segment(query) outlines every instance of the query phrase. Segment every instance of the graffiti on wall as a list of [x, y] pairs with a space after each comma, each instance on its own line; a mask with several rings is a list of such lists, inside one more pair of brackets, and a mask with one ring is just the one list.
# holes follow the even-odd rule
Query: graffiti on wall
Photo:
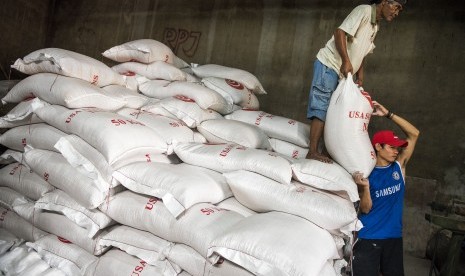
[[165, 28], [163, 36], [163, 43], [169, 46], [173, 50], [174, 54], [178, 55], [181, 50], [183, 54], [189, 57], [193, 57], [196, 52], [200, 41], [201, 32], [194, 31], [190, 31], [183, 29]]

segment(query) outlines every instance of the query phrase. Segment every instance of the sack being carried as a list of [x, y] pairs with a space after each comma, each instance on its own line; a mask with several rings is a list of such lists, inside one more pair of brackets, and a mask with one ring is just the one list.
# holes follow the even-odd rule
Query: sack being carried
[[347, 78], [340, 81], [338, 86], [331, 98], [327, 113], [324, 134], [325, 145], [330, 156], [351, 174], [357, 171], [362, 172], [364, 177], [368, 177], [376, 163], [376, 154], [371, 144], [368, 132], [368, 126], [373, 110], [371, 99], [368, 93], [360, 90], [354, 82], [350, 73]]

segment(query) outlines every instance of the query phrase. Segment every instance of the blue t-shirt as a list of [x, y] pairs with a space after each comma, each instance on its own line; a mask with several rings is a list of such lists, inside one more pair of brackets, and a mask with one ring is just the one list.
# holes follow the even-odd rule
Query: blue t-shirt
[[376, 166], [368, 178], [370, 183], [370, 193], [372, 201], [372, 208], [368, 214], [361, 214], [359, 218], [364, 226], [358, 233], [358, 237], [366, 239], [377, 239], [398, 238], [402, 237], [402, 223], [403, 201], [405, 189], [405, 183], [400, 164], [396, 161], [387, 166]]

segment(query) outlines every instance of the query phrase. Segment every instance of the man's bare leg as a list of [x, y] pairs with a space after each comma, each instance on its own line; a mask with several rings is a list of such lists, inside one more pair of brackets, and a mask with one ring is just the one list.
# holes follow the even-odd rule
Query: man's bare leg
[[306, 159], [313, 159], [326, 163], [333, 163], [333, 161], [327, 156], [318, 152], [318, 144], [323, 134], [325, 122], [324, 122], [317, 118], [313, 118], [310, 125], [310, 145], [308, 155], [307, 153]]

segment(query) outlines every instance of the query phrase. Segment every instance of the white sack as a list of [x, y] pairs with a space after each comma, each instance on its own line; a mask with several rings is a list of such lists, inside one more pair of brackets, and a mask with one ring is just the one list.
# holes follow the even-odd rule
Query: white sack
[[179, 266], [171, 264], [168, 260], [166, 260], [162, 253], [165, 248], [168, 248], [173, 244], [146, 231], [139, 230], [125, 225], [118, 225], [108, 229], [108, 233], [102, 236], [99, 243], [106, 246], [112, 246], [120, 249], [133, 256], [137, 257], [151, 265], [156, 267], [163, 268], [166, 274], [164, 275], [176, 275], [182, 270]]
[[335, 195], [311, 188], [294, 181], [289, 185], [283, 185], [270, 179], [254, 173], [242, 170], [224, 174], [234, 194], [234, 197], [245, 206], [257, 212], [263, 213], [273, 211], [279, 211], [302, 217], [327, 230], [337, 230], [349, 224], [354, 225], [357, 218], [356, 211], [352, 203], [348, 200]]
[[106, 110], [116, 110], [126, 105], [126, 101], [120, 94], [105, 90], [84, 80], [50, 73], [38, 73], [26, 78], [12, 88], [5, 97], [1, 98], [3, 103], [18, 103], [32, 97], [37, 97], [46, 102], [52, 104], [56, 104], [70, 108], [93, 107], [100, 108]]
[[217, 119], [223, 118], [223, 116], [216, 111], [203, 109], [195, 102], [191, 99], [181, 96], [174, 96], [176, 97], [166, 98], [158, 102], [158, 103], [145, 106], [141, 108], [142, 110], [164, 115], [169, 117], [161, 112], [160, 107], [176, 118], [183, 121], [187, 126], [191, 128], [195, 128], [201, 123], [206, 120]]
[[[331, 235], [325, 230], [306, 220], [296, 216], [278, 212], [268, 212], [270, 213], [252, 215], [237, 223], [224, 233], [216, 238], [210, 245], [209, 254], [211, 258], [214, 252], [258, 275], [282, 275], [295, 276], [306, 275], [317, 276], [328, 260], [339, 258], [335, 243]], [[218, 260], [217, 255], [213, 261]]]
[[270, 138], [269, 141], [271, 146], [273, 150], [274, 151], [283, 155], [289, 157], [293, 159], [301, 159], [306, 158], [306, 156], [309, 150], [308, 148], [302, 147], [299, 146], [285, 141], [273, 138]]
[[68, 275], [84, 275], [89, 267], [94, 263], [98, 261], [98, 258], [76, 245], [65, 239], [52, 234], [49, 234], [32, 243], [27, 243], [27, 245], [37, 251], [41, 258], [47, 262], [52, 267], [54, 267], [64, 272]]
[[93, 58], [72, 51], [56, 48], [46, 48], [34, 51], [27, 55], [22, 59], [17, 59], [11, 67], [23, 73], [31, 75], [38, 73], [54, 73], [70, 77], [82, 79], [88, 82], [101, 87], [111, 84], [115, 84], [124, 85], [124, 78], [103, 63]]
[[183, 243], [192, 247], [203, 256], [206, 256], [208, 246], [214, 238], [239, 221], [244, 217], [240, 214], [222, 209], [210, 204], [204, 203], [199, 203], [187, 209], [185, 213], [176, 220], [161, 201], [156, 198], [137, 194], [131, 191], [124, 191], [113, 196], [100, 207], [101, 210], [118, 222], [141, 230], [147, 231], [159, 237], [172, 242]]
[[369, 138], [368, 127], [373, 109], [371, 99], [367, 92], [361, 91], [353, 81], [352, 75], [349, 75], [347, 79], [342, 79], [339, 83], [331, 98], [327, 113], [324, 131], [325, 146], [331, 157], [351, 174], [358, 171], [363, 173], [364, 177], [368, 177], [376, 163], [376, 154]]
[[118, 62], [122, 62], [135, 61], [145, 63], [150, 63], [156, 61], [162, 61], [173, 64], [174, 58], [174, 54], [170, 48], [166, 45], [156, 40], [150, 39], [140, 39], [131, 41], [112, 47], [101, 54], [108, 58]]
[[138, 93], [136, 88], [135, 91], [133, 91], [123, 86], [117, 85], [109, 85], [101, 88], [109, 93], [110, 93], [118, 95], [123, 98], [126, 103], [125, 107], [132, 108], [139, 108], [145, 104], [147, 103], [148, 99], [145, 95]]
[[230, 114], [233, 110], [233, 104], [227, 101], [221, 94], [198, 83], [182, 81], [176, 81], [168, 83], [158, 80], [154, 80], [141, 84], [138, 89], [144, 94], [150, 97], [162, 99], [178, 96], [182, 96], [192, 100], [196, 103], [203, 109], [210, 109], [218, 112], [221, 114]]
[[[102, 230], [99, 234], [92, 238], [88, 238], [88, 231], [75, 223], [63, 215], [57, 213], [40, 210], [35, 209], [35, 210], [32, 216], [33, 224], [40, 229], [70, 241], [83, 249], [89, 253], [97, 256], [102, 254], [109, 249], [109, 248], [98, 243], [100, 236], [105, 234], [106, 230]], [[17, 207], [14, 209], [18, 209], [21, 207]]]
[[259, 110], [259, 103], [258, 99], [253, 92], [246, 88], [243, 84], [233, 80], [221, 78], [211, 77], [206, 77], [200, 81], [207, 87], [217, 92], [223, 96], [229, 104], [234, 104], [246, 109], [255, 110]]
[[44, 123], [32, 124], [34, 125], [21, 126], [15, 127], [8, 130], [0, 136], [0, 144], [14, 150], [23, 152], [26, 144], [34, 148], [43, 149], [53, 151], [57, 151], [54, 147], [55, 143], [62, 137], [67, 135], [67, 134], [51, 126]]
[[216, 204], [216, 206], [222, 209], [224, 209], [236, 212], [244, 216], [244, 218], [257, 213], [243, 205], [234, 197], [230, 197]]
[[77, 109], [71, 110], [61, 106], [51, 105], [39, 109], [35, 111], [38, 116], [49, 124], [69, 134], [75, 134], [80, 137], [104, 155], [109, 164], [116, 168], [135, 161], [146, 160], [146, 155], [158, 154], [166, 152], [167, 146], [165, 142], [153, 131], [142, 123], [138, 121], [127, 118], [117, 114], [96, 109]]
[[95, 262], [94, 266], [88, 269], [88, 273], [84, 276], [125, 276], [129, 275], [150, 276], [154, 275], [167, 276], [172, 276], [171, 270], [158, 267], [150, 265], [146, 262], [125, 252], [115, 248], [113, 248], [99, 258], [98, 262]]
[[126, 62], [118, 64], [111, 68], [122, 75], [131, 76], [137, 74], [145, 77], [150, 80], [159, 79], [167, 80], [172, 81], [186, 81], [187, 77], [187, 74], [174, 66], [170, 64], [163, 61], [155, 61], [148, 64], [141, 63], [137, 62]]
[[26, 152], [24, 156], [25, 160], [28, 165], [34, 172], [43, 177], [43, 179], [55, 187], [62, 190], [86, 208], [93, 209], [99, 206], [105, 199], [107, 191], [104, 187], [99, 187], [97, 182], [94, 181], [81, 173], [75, 168], [71, 166], [61, 154], [55, 152], [37, 149], [33, 149]]
[[243, 109], [235, 111], [231, 114], [225, 116], [226, 119], [236, 120], [258, 126], [271, 138], [275, 138], [292, 143], [301, 147], [309, 147], [309, 137], [310, 129], [309, 125], [292, 119], [274, 115], [262, 111], [246, 110]]
[[211, 143], [233, 143], [250, 148], [271, 150], [271, 146], [268, 140], [268, 137], [259, 127], [242, 122], [233, 120], [213, 119], [214, 120], [203, 121], [196, 129]]
[[244, 85], [255, 93], [258, 94], [267, 94], [257, 77], [251, 73], [241, 69], [224, 66], [220, 65], [212, 64], [208, 64], [206, 65], [202, 65], [192, 66], [192, 70], [195, 75], [200, 78], [213, 77], [223, 78], [233, 80], [243, 84]]
[[106, 190], [116, 187], [121, 184], [112, 176], [114, 170], [108, 163], [104, 156], [97, 150], [82, 139], [79, 136], [71, 134], [61, 138], [58, 141], [54, 146], [56, 150], [58, 150], [68, 162], [71, 166], [75, 167], [78, 171], [95, 181], [101, 189]]
[[84, 207], [77, 202], [70, 196], [64, 192], [58, 189], [46, 194], [35, 202], [35, 208], [45, 210], [58, 212], [58, 213], [62, 214], [75, 223], [88, 231], [88, 237], [90, 238], [94, 237], [99, 230], [103, 229], [115, 223], [112, 219], [98, 209], [91, 210]]
[[194, 142], [194, 134], [193, 130], [188, 127], [183, 121], [147, 111], [137, 110], [135, 109], [125, 108], [116, 112], [120, 115], [133, 119], [137, 120], [143, 123], [157, 133], [166, 143], [169, 147], [168, 148], [167, 153], [172, 153], [172, 145], [175, 141], [180, 142]]
[[223, 173], [238, 170], [245, 170], [255, 172], [275, 180], [282, 183], [290, 183], [292, 174], [289, 162], [285, 159], [275, 155], [277, 154], [268, 151], [244, 147], [233, 144], [208, 144], [186, 143], [179, 143], [175, 148], [175, 152], [180, 159], [186, 163], [211, 169]]
[[10, 188], [0, 186], [0, 206], [7, 209], [11, 209], [12, 210], [15, 206], [28, 203], [31, 201], [23, 195]]
[[30, 99], [23, 101], [19, 103], [13, 108], [4, 116], [0, 118], [0, 128], [12, 128], [18, 126], [36, 124], [44, 121], [38, 117], [33, 111], [38, 107], [43, 106], [42, 102], [37, 98], [33, 98], [35, 99]]
[[51, 268], [49, 264], [46, 263], [46, 261], [42, 260], [39, 254], [25, 245], [12, 249], [12, 251], [8, 252], [0, 257], [0, 272], [6, 273], [4, 275], [18, 276], [22, 275], [27, 276], [31, 275], [50, 276], [66, 276], [65, 272], [55, 268]]
[[149, 163], [145, 162], [137, 162], [118, 169], [113, 176], [123, 184], [127, 188], [137, 193], [154, 196], [162, 199], [164, 204], [173, 215], [177, 217], [188, 208], [197, 203], [204, 202], [217, 203], [233, 195], [222, 174], [211, 170], [183, 163], [178, 165], [158, 163], [154, 162]]
[[[34, 241], [47, 234], [47, 233], [43, 231], [22, 217], [12, 210], [8, 210], [4, 208], [0, 207], [0, 227], [12, 233], [16, 236], [27, 241]], [[28, 204], [21, 205], [17, 205], [16, 207], [20, 206], [24, 206]]]
[[292, 165], [293, 178], [298, 181], [313, 187], [324, 190], [335, 192], [342, 195], [347, 194], [347, 197], [353, 202], [360, 200], [356, 184], [351, 175], [346, 170], [336, 163], [326, 163], [310, 159], [301, 159], [299, 160], [295, 160]]
[[0, 228], [0, 260], [2, 255], [4, 255], [5, 252], [10, 251], [19, 246], [19, 245], [24, 243], [24, 240], [16, 236], [9, 231], [3, 228]]
[[43, 178], [31, 170], [26, 166], [22, 164], [15, 162], [4, 167], [0, 169], [0, 186], [8, 187], [29, 198], [33, 200], [36, 200], [46, 193], [55, 189], [52, 185], [43, 180]]

